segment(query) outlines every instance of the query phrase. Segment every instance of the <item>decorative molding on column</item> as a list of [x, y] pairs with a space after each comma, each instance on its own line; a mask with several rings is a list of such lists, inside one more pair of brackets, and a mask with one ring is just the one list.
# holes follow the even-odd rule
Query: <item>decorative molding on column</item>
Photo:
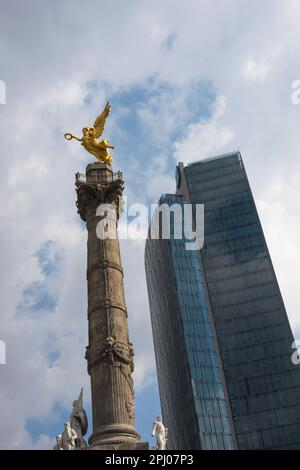
[[104, 261], [104, 262], [96, 264], [87, 269], [87, 276], [93, 272], [94, 270], [101, 269], [111, 268], [116, 269], [122, 274], [122, 277], [124, 277], [123, 271], [122, 267], [118, 265], [115, 263]]
[[88, 307], [88, 317], [95, 311], [99, 310], [101, 308], [115, 308], [119, 310], [122, 310], [126, 316], [127, 317], [128, 316], [127, 312], [127, 308], [123, 306], [123, 304], [115, 302], [116, 301], [113, 302], [108, 299], [103, 299], [105, 300], [100, 300], [92, 306], [90, 307]]

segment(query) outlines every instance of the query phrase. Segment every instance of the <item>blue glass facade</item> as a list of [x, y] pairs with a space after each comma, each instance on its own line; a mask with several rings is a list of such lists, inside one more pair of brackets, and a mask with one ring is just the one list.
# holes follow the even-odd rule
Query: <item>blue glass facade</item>
[[[185, 250], [185, 239], [174, 239], [174, 226], [171, 222], [171, 240], [147, 240], [145, 258], [151, 313], [152, 327], [154, 335], [158, 380], [164, 421], [170, 425], [168, 449], [234, 449], [229, 412], [224, 391], [224, 382], [220, 368], [220, 360], [211, 317], [209, 313], [204, 282], [197, 252]], [[170, 207], [174, 204], [183, 205], [183, 197], [167, 194], [161, 198], [160, 204], [166, 204]]]
[[[165, 252], [165, 258], [169, 260], [169, 276], [173, 279], [174, 291], [180, 320], [177, 325], [169, 324], [169, 330], [179, 328], [181, 341], [186, 344], [187, 366], [192, 382], [198, 384], [199, 390], [193, 396], [199, 434], [206, 431], [207, 415], [200, 415], [207, 399], [201, 394], [207, 383], [207, 378], [199, 371], [209, 356], [211, 370], [217, 370], [222, 380], [215, 379], [223, 393], [224, 406], [222, 411], [218, 403], [221, 419], [232, 416], [234, 424], [228, 429], [240, 449], [300, 449], [300, 368], [291, 361], [293, 337], [242, 160], [239, 152], [230, 155], [198, 162], [179, 169], [177, 200], [205, 204], [205, 242], [201, 251], [189, 252], [185, 250], [181, 240], [148, 240], [146, 246], [146, 271], [156, 357], [164, 351], [168, 354], [168, 338], [159, 346], [161, 330], [155, 327], [156, 318], [164, 317], [164, 312], [168, 307], [167, 297], [162, 311], [160, 300], [164, 293], [157, 290], [158, 279], [154, 282], [150, 272], [156, 269], [156, 256], [150, 254], [158, 251], [149, 245], [166, 243], [170, 247]], [[171, 415], [164, 404], [164, 397], [172, 388], [172, 379], [161, 386], [164, 379], [164, 364], [158, 372], [159, 387], [167, 388], [160, 396], [166, 423]], [[213, 437], [208, 445], [199, 444], [201, 448], [220, 448]], [[157, 275], [161, 280], [166, 274], [163, 264]], [[211, 403], [219, 400], [212, 398], [216, 389], [215, 385], [210, 388]], [[172, 403], [176, 408], [185, 407], [185, 401]], [[210, 334], [205, 330], [206, 317], [211, 327]], [[212, 349], [207, 352], [207, 342], [211, 341]], [[189, 449], [198, 448], [190, 441]], [[182, 249], [181, 258], [177, 251], [180, 245]], [[171, 417], [168, 425], [173, 429], [173, 422]], [[189, 321], [191, 310], [194, 320]], [[166, 367], [175, 367], [171, 362]], [[165, 320], [160, 319], [162, 328]], [[191, 274], [194, 268], [197, 275]], [[215, 353], [217, 360], [212, 361]], [[198, 348], [195, 356], [194, 348]], [[190, 339], [189, 332], [193, 332]]]

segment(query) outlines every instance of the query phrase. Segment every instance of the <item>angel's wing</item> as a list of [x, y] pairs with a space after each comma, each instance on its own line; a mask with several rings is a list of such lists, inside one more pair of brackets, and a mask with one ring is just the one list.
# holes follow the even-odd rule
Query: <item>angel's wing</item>
[[83, 389], [82, 387], [78, 398], [79, 407], [82, 408], [83, 408]]
[[104, 130], [104, 127], [106, 119], [110, 111], [110, 106], [109, 102], [107, 102], [105, 107], [101, 114], [97, 117], [94, 123], [95, 133], [95, 137], [98, 138], [101, 136]]

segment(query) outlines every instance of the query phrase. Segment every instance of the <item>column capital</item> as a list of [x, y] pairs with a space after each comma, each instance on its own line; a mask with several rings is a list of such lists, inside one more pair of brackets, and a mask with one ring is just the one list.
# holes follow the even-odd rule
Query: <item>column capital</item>
[[77, 197], [76, 206], [82, 220], [86, 221], [87, 213], [91, 211], [95, 212], [99, 204], [105, 203], [114, 204], [117, 210], [117, 216], [119, 219], [119, 198], [122, 196], [124, 188], [124, 182], [122, 172], [113, 173], [112, 168], [108, 165], [96, 162], [87, 166], [85, 175], [78, 173], [75, 174], [75, 182]]

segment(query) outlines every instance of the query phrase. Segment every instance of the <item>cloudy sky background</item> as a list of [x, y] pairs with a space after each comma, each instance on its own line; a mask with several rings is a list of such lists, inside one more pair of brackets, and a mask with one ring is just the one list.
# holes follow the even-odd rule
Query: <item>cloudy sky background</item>
[[[83, 171], [91, 159], [78, 143], [66, 141], [63, 137], [65, 130], [79, 134], [82, 127], [91, 124], [107, 98], [111, 102], [112, 110], [105, 132], [115, 146], [114, 171], [121, 169], [125, 173], [127, 202], [155, 203], [162, 192], [174, 192], [174, 172], [177, 161], [187, 162], [238, 149], [242, 154], [294, 333], [300, 340], [300, 319], [298, 311], [300, 215], [299, 131], [300, 107], [292, 103], [292, 82], [300, 78], [300, 50], [299, 36], [300, 4], [298, 0], [120, 0], [99, 1], [0, 0], [0, 79], [6, 82], [6, 105], [0, 105], [0, 175], [0, 238], [1, 319], [0, 338], [7, 344], [7, 364], [0, 367], [0, 447], [16, 449], [49, 448], [70, 412], [72, 402], [84, 385], [86, 407], [90, 412], [90, 393], [84, 353], [87, 342], [86, 295], [86, 230], [75, 210], [74, 172]], [[143, 263], [144, 241], [123, 239], [121, 247], [124, 266], [131, 339], [135, 345], [137, 412], [137, 428], [148, 441], [152, 420], [159, 410], [154, 359]]]

